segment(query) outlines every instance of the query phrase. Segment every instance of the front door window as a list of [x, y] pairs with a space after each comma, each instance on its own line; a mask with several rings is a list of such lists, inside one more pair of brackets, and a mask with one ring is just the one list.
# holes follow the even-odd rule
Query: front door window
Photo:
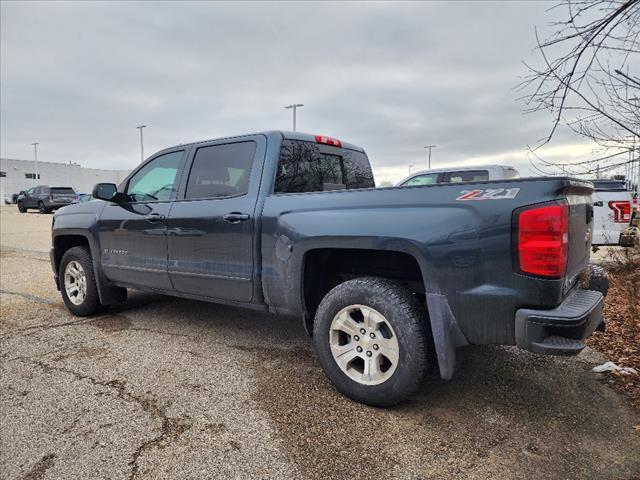
[[177, 190], [176, 180], [178, 169], [183, 155], [183, 151], [178, 151], [159, 156], [147, 164], [136, 173], [129, 181], [126, 193], [127, 200], [134, 203], [138, 202], [169, 201], [173, 193]]

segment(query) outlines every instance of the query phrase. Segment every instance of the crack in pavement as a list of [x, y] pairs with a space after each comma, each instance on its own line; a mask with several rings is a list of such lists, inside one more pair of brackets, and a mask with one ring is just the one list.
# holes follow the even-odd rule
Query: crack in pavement
[[85, 345], [96, 340], [98, 337], [93, 337], [86, 340], [84, 340], [60, 346], [43, 353], [39, 353], [36, 355], [23, 355], [10, 358], [5, 358], [5, 355], [0, 355], [0, 358], [4, 358], [4, 361], [9, 362], [20, 360], [32, 360], [38, 358], [43, 358], [47, 356], [55, 353], [62, 352], [66, 351], [79, 345]]
[[[30, 259], [43, 262], [50, 263], [51, 261], [47, 252], [43, 252], [35, 250], [25, 249], [20, 248], [16, 247], [11, 247], [4, 245], [0, 246], [0, 251], [3, 255], [12, 254], [16, 255], [10, 255], [14, 257], [19, 255], [21, 258]], [[26, 233], [40, 233], [37, 231], [33, 232], [23, 232]], [[29, 253], [33, 255], [28, 256], [24, 255], [25, 253]]]
[[128, 464], [131, 468], [129, 480], [135, 479], [139, 470], [139, 458], [147, 451], [155, 447], [161, 447], [176, 439], [183, 433], [191, 428], [192, 424], [184, 421], [180, 418], [171, 418], [166, 413], [167, 406], [159, 406], [155, 400], [135, 395], [125, 390], [125, 382], [120, 380], [103, 381], [67, 368], [54, 366], [38, 360], [22, 359], [21, 360], [40, 367], [45, 373], [59, 372], [71, 375], [77, 380], [88, 381], [92, 384], [108, 388], [115, 391], [118, 398], [135, 403], [144, 411], [154, 418], [158, 418], [161, 422], [160, 432], [154, 437], [145, 441], [136, 448], [132, 456], [132, 460]]
[[21, 333], [39, 329], [40, 330], [46, 330], [68, 326], [79, 325], [93, 322], [109, 315], [104, 315], [102, 316], [96, 317], [89, 319], [81, 319], [62, 323], [54, 324], [42, 324], [34, 325], [18, 329], [8, 331], [1, 334], [2, 337], [6, 337]]
[[163, 331], [154, 329], [139, 327], [130, 327], [126, 330], [130, 331], [147, 332], [162, 335], [174, 336], [179, 337], [185, 337], [195, 339], [199, 337], [192, 335], [185, 334]]
[[[110, 311], [105, 314], [89, 318], [84, 318], [56, 324], [38, 324], [1, 333], [0, 337], [6, 337], [25, 332], [39, 329], [41, 330], [45, 330], [69, 326], [88, 324], [107, 318], [120, 313], [154, 304], [160, 303], [167, 300], [160, 300], [156, 299], [151, 301], [136, 303], [129, 303], [118, 306], [112, 306]], [[17, 292], [7, 292], [0, 289], [0, 293], [8, 293], [13, 294], [32, 300], [35, 298], [43, 298]], [[47, 300], [52, 305], [58, 305], [58, 302], [51, 302]], [[36, 302], [40, 303], [44, 302]]]
[[45, 475], [47, 470], [54, 466], [56, 455], [54, 454], [49, 454], [44, 456], [23, 476], [22, 475], [22, 480], [38, 480], [43, 479]]
[[6, 290], [4, 289], [0, 289], [0, 294], [4, 294], [18, 296], [22, 297], [35, 302], [45, 304], [52, 305], [58, 303], [49, 299], [35, 295], [19, 292]]

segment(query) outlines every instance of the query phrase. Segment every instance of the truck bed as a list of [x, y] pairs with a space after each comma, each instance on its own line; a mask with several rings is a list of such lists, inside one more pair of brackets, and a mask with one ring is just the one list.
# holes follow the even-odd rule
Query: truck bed
[[[273, 310], [299, 314], [299, 304], [314, 308], [305, 303], [301, 276], [309, 254], [315, 251], [342, 248], [398, 252], [416, 259], [424, 280], [423, 293], [444, 296], [458, 325], [470, 343], [479, 344], [491, 343], [510, 344], [515, 343], [514, 318], [516, 310], [521, 307], [552, 308], [560, 304], [577, 282], [579, 273], [588, 265], [590, 241], [591, 184], [568, 178], [530, 178], [512, 180], [439, 185], [271, 195], [266, 198], [262, 212], [262, 234], [263, 290]], [[515, 210], [521, 207], [555, 200], [567, 200], [570, 206], [570, 243], [566, 278], [556, 280], [542, 279], [515, 273], [512, 252], [512, 217]], [[292, 254], [285, 259], [279, 253], [285, 245]]]

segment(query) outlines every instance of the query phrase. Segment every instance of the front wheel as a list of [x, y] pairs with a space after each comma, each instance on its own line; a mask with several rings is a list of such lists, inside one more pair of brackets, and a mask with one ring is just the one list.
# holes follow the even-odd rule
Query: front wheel
[[27, 212], [27, 208], [25, 207], [23, 202], [21, 201], [19, 201], [17, 202], [18, 210], [20, 213], [25, 213]]
[[419, 387], [428, 368], [430, 343], [429, 342], [426, 310], [409, 291], [397, 283], [383, 278], [367, 277], [347, 281], [332, 289], [321, 302], [316, 314], [314, 325], [314, 344], [321, 364], [328, 377], [340, 392], [362, 403], [382, 407], [391, 406], [405, 399]]
[[73, 247], [66, 252], [61, 261], [59, 271], [59, 284], [63, 300], [66, 306], [74, 315], [81, 316], [88, 316], [98, 311], [100, 307], [99, 297], [93, 267], [91, 254], [87, 247]]

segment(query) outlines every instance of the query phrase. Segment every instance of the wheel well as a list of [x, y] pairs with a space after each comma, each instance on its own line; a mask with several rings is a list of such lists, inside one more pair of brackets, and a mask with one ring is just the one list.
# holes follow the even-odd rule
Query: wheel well
[[303, 290], [305, 310], [305, 320], [308, 333], [312, 331], [313, 318], [316, 310], [321, 301], [330, 290], [344, 281], [363, 276], [373, 276], [387, 278], [397, 281], [416, 294], [423, 298], [425, 292], [422, 274], [418, 263], [415, 258], [407, 253], [383, 250], [351, 249], [319, 249], [308, 252], [305, 257], [303, 275]]
[[80, 246], [85, 246], [89, 247], [89, 243], [87, 238], [83, 236], [79, 235], [61, 235], [54, 238], [54, 245], [55, 259], [56, 269], [58, 268], [63, 257], [66, 251], [73, 247]]

